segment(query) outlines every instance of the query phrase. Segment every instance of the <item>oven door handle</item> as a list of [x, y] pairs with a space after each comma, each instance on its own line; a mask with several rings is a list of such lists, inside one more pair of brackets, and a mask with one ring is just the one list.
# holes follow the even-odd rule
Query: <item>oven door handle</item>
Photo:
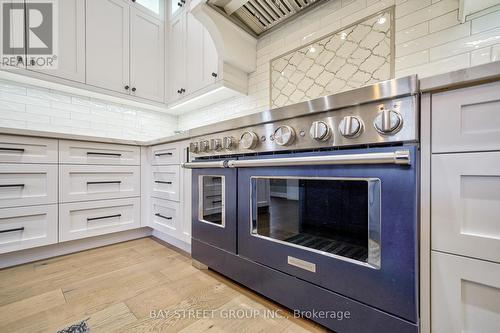
[[341, 155], [321, 156], [296, 157], [286, 158], [261, 159], [249, 160], [240, 160], [228, 161], [228, 167], [233, 168], [266, 167], [306, 166], [315, 165], [358, 165], [381, 164], [411, 165], [410, 152], [407, 150], [398, 150], [400, 151], [389, 152]]
[[196, 162], [190, 162], [182, 163], [181, 165], [183, 168], [192, 169], [217, 168], [228, 168], [228, 162], [227, 160], [224, 160], [220, 161], [216, 161]]

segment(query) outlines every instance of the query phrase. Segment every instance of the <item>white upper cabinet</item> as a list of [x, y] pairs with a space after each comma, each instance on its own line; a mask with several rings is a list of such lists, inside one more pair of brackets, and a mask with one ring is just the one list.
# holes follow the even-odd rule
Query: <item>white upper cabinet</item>
[[203, 80], [206, 85], [212, 84], [220, 79], [221, 75], [219, 72], [219, 58], [216, 47], [211, 36], [208, 31], [204, 28], [203, 35], [203, 48], [204, 52], [203, 57]]
[[130, 42], [130, 89], [132, 95], [143, 98], [160, 102], [164, 102], [164, 95], [165, 91], [164, 84], [165, 77], [164, 72], [164, 41], [165, 37], [164, 32], [164, 22], [133, 7], [130, 14], [130, 31], [131, 35]]
[[56, 69], [43, 69], [38, 67], [37, 64], [28, 60], [28, 69], [35, 71], [70, 80], [85, 83], [85, 0], [57, 0], [58, 12], [58, 48], [57, 55], [58, 57]]
[[185, 24], [186, 20], [184, 15], [179, 15], [171, 19], [170, 29], [169, 48], [170, 52], [169, 63], [169, 80], [168, 91], [169, 89], [168, 98], [169, 102], [175, 101], [181, 98], [186, 92], [186, 60], [185, 56], [186, 52], [186, 43], [185, 34], [186, 28]]
[[172, 17], [181, 13], [187, 7], [186, 0], [169, 0], [170, 4], [170, 16]]
[[130, 90], [129, 75], [129, 15], [130, 7], [128, 1], [120, 0], [87, 0], [86, 41], [87, 84], [96, 86], [120, 92], [126, 93]]
[[186, 43], [187, 81], [188, 85], [186, 95], [190, 94], [195, 91], [196, 91], [204, 86], [203, 77], [203, 35], [204, 29], [202, 25], [191, 13], [187, 13], [186, 20], [186, 31], [185, 35]]

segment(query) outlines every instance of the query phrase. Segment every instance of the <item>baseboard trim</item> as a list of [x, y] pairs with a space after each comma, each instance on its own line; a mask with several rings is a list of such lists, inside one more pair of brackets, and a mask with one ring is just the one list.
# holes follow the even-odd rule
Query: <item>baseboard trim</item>
[[188, 253], [189, 254], [191, 254], [191, 244], [173, 237], [167, 234], [161, 232], [157, 230], [153, 230], [152, 232], [152, 236], [168, 244], [180, 249], [181, 250]]
[[[141, 228], [94, 237], [71, 241], [34, 248], [17, 251], [0, 255], [0, 269], [19, 265], [46, 259], [95, 248], [123, 242], [135, 239], [152, 236], [152, 228], [146, 227], [145, 228]], [[171, 243], [169, 240], [165, 242]], [[177, 246], [175, 243], [171, 245]]]

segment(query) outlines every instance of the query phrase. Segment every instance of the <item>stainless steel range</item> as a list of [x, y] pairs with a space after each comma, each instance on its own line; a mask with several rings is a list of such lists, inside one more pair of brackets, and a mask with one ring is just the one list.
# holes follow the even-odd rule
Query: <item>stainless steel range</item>
[[[310, 318], [338, 332], [418, 332], [418, 137], [419, 97], [416, 77], [410, 76], [239, 119], [202, 129], [189, 146], [193, 160], [183, 166], [193, 169], [192, 257], [215, 270], [298, 312], [309, 311], [342, 311], [350, 313], [349, 320], [340, 321], [329, 317]], [[213, 133], [201, 134], [212, 129]]]

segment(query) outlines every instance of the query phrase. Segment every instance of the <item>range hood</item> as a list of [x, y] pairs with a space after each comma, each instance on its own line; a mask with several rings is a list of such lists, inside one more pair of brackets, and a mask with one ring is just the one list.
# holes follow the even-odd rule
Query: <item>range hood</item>
[[258, 37], [270, 31], [286, 21], [312, 8], [326, 0], [208, 0], [207, 4], [221, 13], [251, 34]]

